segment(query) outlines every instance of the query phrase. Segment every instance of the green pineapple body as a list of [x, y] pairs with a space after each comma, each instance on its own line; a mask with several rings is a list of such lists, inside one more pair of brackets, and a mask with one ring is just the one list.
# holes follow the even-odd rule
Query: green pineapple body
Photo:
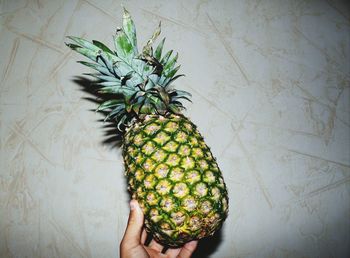
[[151, 233], [158, 242], [171, 247], [178, 247], [189, 241], [211, 235], [220, 228], [227, 215], [228, 207], [227, 191], [219, 168], [214, 157], [194, 124], [182, 115], [171, 115], [167, 116], [153, 115], [148, 115], [143, 120], [133, 123], [125, 134], [123, 151], [126, 173], [128, 179], [129, 189], [134, 198], [138, 200], [144, 212], [146, 230]]

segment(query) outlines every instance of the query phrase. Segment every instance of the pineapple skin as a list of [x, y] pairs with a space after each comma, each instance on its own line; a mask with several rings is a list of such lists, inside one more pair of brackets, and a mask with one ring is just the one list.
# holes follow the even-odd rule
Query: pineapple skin
[[128, 188], [134, 199], [138, 200], [145, 216], [145, 229], [158, 242], [166, 246], [174, 248], [179, 247], [190, 241], [212, 235], [220, 228], [228, 213], [228, 198], [227, 189], [218, 165], [209, 148], [193, 123], [183, 115], [170, 115], [166, 116], [156, 115], [147, 115], [143, 120], [132, 123], [126, 131], [123, 144], [123, 154], [126, 174], [128, 182]]

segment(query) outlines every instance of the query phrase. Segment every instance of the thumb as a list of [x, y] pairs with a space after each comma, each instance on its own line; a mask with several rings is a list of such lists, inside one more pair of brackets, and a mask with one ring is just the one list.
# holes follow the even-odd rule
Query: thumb
[[125, 231], [123, 239], [121, 243], [121, 246], [128, 249], [133, 248], [139, 245], [140, 245], [141, 234], [143, 223], [144, 218], [143, 213], [137, 201], [135, 200], [131, 200], [130, 203], [130, 211], [128, 223], [127, 227]]
[[177, 257], [178, 258], [190, 258], [192, 254], [195, 250], [197, 246], [198, 242], [199, 241], [192, 241], [187, 243], [186, 243], [181, 250]]

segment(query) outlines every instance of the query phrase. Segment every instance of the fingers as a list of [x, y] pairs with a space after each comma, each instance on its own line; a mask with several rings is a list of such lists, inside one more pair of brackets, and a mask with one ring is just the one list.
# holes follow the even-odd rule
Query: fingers
[[166, 255], [168, 255], [170, 257], [178, 257], [179, 252], [180, 254], [181, 248], [177, 248], [175, 249], [171, 248], [166, 251]]
[[197, 246], [198, 242], [199, 241], [193, 241], [186, 243], [182, 248], [178, 255], [177, 254], [177, 258], [190, 258], [192, 254], [195, 250]]
[[131, 200], [130, 203], [130, 211], [128, 223], [123, 239], [121, 243], [122, 248], [125, 248], [130, 249], [140, 245], [141, 239], [141, 234], [144, 218], [143, 213], [141, 209], [136, 200]]
[[145, 229], [143, 229], [141, 236], [141, 244], [144, 245], [146, 241], [147, 237], [147, 233]]
[[161, 252], [163, 249], [164, 248], [163, 245], [162, 245], [158, 243], [153, 239], [152, 240], [149, 245], [149, 247], [153, 249], [154, 250]]

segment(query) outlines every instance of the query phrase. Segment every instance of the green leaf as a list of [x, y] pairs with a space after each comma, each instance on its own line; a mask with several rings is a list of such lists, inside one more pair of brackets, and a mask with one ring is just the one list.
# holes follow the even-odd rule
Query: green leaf
[[123, 90], [121, 86], [117, 87], [104, 87], [102, 88], [97, 92], [102, 93], [106, 93], [117, 94], [121, 94]]
[[107, 55], [106, 56], [105, 52], [100, 52], [97, 57], [97, 62], [101, 64], [102, 65], [106, 66], [107, 68], [112, 74], [115, 73], [114, 70], [113, 65], [113, 61], [109, 59]]
[[125, 103], [121, 104], [118, 106], [112, 109], [112, 111], [108, 114], [109, 115], [105, 118], [108, 119], [115, 116], [122, 115], [120, 114], [125, 113], [125, 104], [123, 104]]
[[181, 112], [181, 110], [177, 105], [173, 104], [169, 104], [168, 107], [172, 112], [176, 114], [180, 114]]
[[157, 89], [161, 98], [161, 100], [166, 104], [164, 105], [168, 105], [170, 100], [169, 98], [169, 94], [164, 90], [164, 88], [158, 86]]
[[166, 74], [164, 75], [168, 78], [171, 78], [176, 74], [179, 69], [180, 69], [181, 65], [178, 66], [174, 68], [174, 69], [170, 71]]
[[120, 82], [120, 79], [115, 77], [116, 76], [112, 76], [97, 74], [85, 73], [85, 75], [88, 75], [100, 80], [112, 82]]
[[185, 76], [184, 74], [180, 74], [173, 77], [174, 78], [169, 78], [166, 80], [164, 82], [162, 86], [166, 88], [168, 86], [174, 81], [180, 77]]
[[184, 96], [175, 96], [171, 98], [171, 100], [172, 104], [175, 100], [181, 99], [184, 99], [190, 102], [191, 102], [193, 101], [189, 98]]
[[137, 114], [139, 114], [140, 109], [143, 104], [144, 103], [136, 103], [132, 105], [132, 110]]
[[174, 67], [176, 62], [178, 58], [178, 52], [172, 59], [168, 60], [166, 64], [164, 66], [163, 73], [167, 74]]
[[78, 63], [80, 63], [84, 65], [94, 69], [105, 75], [109, 75], [114, 76], [106, 67], [99, 64], [93, 63], [82, 61], [78, 61]]
[[174, 50], [169, 50], [161, 60], [160, 63], [164, 66], [168, 61], [168, 60], [170, 57], [173, 51]]
[[161, 22], [159, 22], [159, 24], [157, 28], [151, 37], [147, 42], [145, 46], [143, 48], [143, 52], [142, 50], [143, 55], [153, 56], [152, 55], [152, 46], [153, 42], [157, 39], [161, 32]]
[[117, 54], [119, 57], [126, 61], [131, 60], [133, 56], [133, 46], [130, 42], [127, 36], [123, 30], [121, 29], [117, 29], [117, 33], [115, 37], [114, 38], [115, 46]]
[[182, 90], [175, 90], [170, 93], [172, 95], [174, 94], [176, 96], [187, 96], [192, 97], [192, 94], [186, 91]]
[[136, 88], [136, 86], [144, 82], [144, 79], [137, 74], [138, 73], [133, 73], [131, 77], [131, 78], [126, 81], [126, 85], [132, 88]]
[[95, 62], [97, 62], [97, 57], [99, 53], [99, 50], [92, 50], [78, 46], [78, 45], [71, 44], [67, 44], [70, 48], [78, 53], [83, 55], [91, 60]]
[[124, 8], [123, 19], [123, 29], [131, 44], [133, 48], [134, 55], [137, 55], [138, 52], [137, 47], [137, 41], [136, 30], [135, 25], [128, 11]]
[[163, 113], [167, 108], [166, 104], [158, 97], [160, 96], [156, 96], [154, 97], [150, 97], [150, 102], [151, 104], [158, 113]]
[[93, 51], [97, 51], [101, 48], [99, 48], [90, 42], [82, 38], [77, 37], [73, 36], [68, 36], [67, 38], [78, 44], [80, 47], [88, 49]]
[[134, 58], [131, 62], [131, 65], [134, 70], [140, 75], [142, 76], [143, 74], [146, 63], [146, 62], [142, 61], [144, 60]]
[[127, 118], [127, 115], [125, 115], [123, 116], [122, 117], [119, 121], [117, 125], [118, 130], [122, 131], [122, 130], [121, 126], [126, 124], [124, 123]]
[[118, 76], [123, 77], [124, 77], [128, 74], [134, 71], [132, 67], [126, 63], [124, 62], [120, 62], [116, 63], [116, 68], [114, 68], [118, 70], [117, 72]]
[[120, 82], [115, 82], [105, 81], [107, 82], [102, 82], [96, 83], [99, 85], [104, 87], [107, 86], [109, 87], [114, 86], [121, 86], [121, 82], [119, 81]]
[[153, 82], [152, 83], [156, 85], [157, 83], [158, 85], [159, 77], [157, 74], [150, 74], [148, 77], [149, 80]]
[[110, 49], [103, 43], [96, 40], [94, 40], [92, 41], [93, 45], [94, 45], [103, 51], [112, 55], [114, 55], [114, 52]]
[[96, 110], [96, 111], [100, 111], [111, 108], [112, 107], [117, 106], [123, 103], [124, 101], [121, 99], [115, 99], [111, 100], [108, 100], [104, 102], [100, 105], [99, 106]]
[[171, 79], [176, 73], [180, 68], [180, 65], [176, 67], [172, 70], [171, 70], [167, 73], [162, 73], [161, 77], [158, 83], [160, 85], [164, 87], [166, 87], [169, 83], [171, 80]]
[[139, 113], [144, 114], [150, 114], [152, 109], [152, 105], [149, 103], [144, 103], [140, 109]]
[[164, 44], [166, 38], [164, 37], [157, 47], [155, 51], [154, 56], [157, 60], [160, 60], [161, 58], [162, 51]]

